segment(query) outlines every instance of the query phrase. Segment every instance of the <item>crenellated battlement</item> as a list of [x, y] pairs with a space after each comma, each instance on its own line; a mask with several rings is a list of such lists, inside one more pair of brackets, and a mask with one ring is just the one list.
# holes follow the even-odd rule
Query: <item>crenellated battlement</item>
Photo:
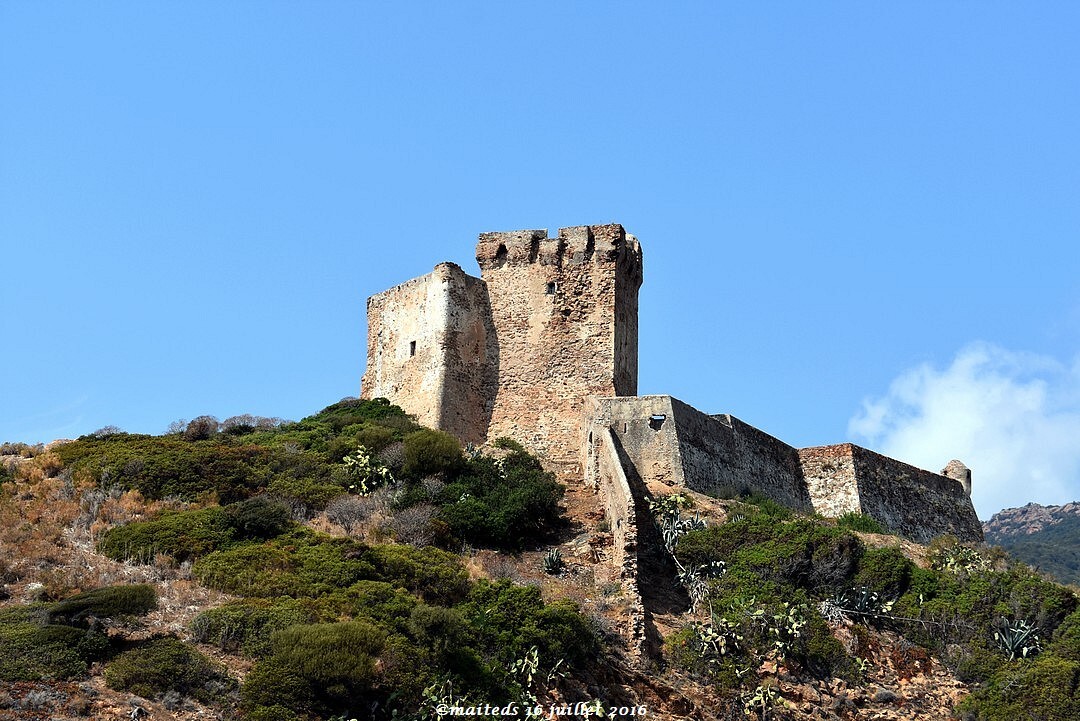
[[513, 266], [532, 264], [558, 267], [579, 265], [589, 262], [600, 264], [622, 264], [641, 275], [641, 251], [639, 242], [619, 224], [561, 227], [555, 237], [548, 237], [547, 229], [537, 229], [481, 233], [476, 248], [476, 259], [482, 271], [496, 270], [508, 265]]

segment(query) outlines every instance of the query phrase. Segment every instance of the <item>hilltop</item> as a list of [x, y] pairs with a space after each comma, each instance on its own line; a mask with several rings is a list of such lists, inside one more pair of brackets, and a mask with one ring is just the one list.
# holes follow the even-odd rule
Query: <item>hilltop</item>
[[[1068, 680], [1080, 672], [1080, 617], [1076, 595], [990, 549], [945, 537], [925, 547], [882, 532], [876, 521], [854, 513], [834, 520], [797, 514], [761, 497], [716, 498], [691, 491], [651, 495], [640, 521], [640, 599], [627, 594], [611, 563], [614, 537], [596, 490], [562, 486], [529, 454], [509, 440], [475, 451], [416, 423], [385, 401], [345, 400], [292, 425], [260, 418], [197, 419], [159, 437], [108, 430], [49, 448], [6, 444], [0, 488], [0, 634], [7, 654], [0, 664], [0, 718], [127, 718], [138, 705], [158, 719], [235, 719], [430, 718], [438, 704], [579, 704], [656, 718], [980, 718], [1075, 718], [1080, 702]], [[645, 643], [628, 643], [637, 629]]]
[[1062, 583], [1080, 584], [1080, 503], [1074, 502], [1056, 506], [1047, 506], [1031, 503], [1019, 508], [1004, 509], [983, 524], [986, 541], [1004, 548], [1014, 557], [1051, 575]]

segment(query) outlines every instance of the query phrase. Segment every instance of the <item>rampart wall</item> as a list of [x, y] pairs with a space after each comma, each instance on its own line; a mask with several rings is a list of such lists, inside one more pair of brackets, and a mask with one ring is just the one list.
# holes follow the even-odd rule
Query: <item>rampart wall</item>
[[628, 621], [629, 625], [624, 634], [631, 642], [632, 649], [639, 653], [645, 641], [644, 626], [644, 611], [640, 593], [637, 505], [627, 478], [616, 442], [609, 428], [602, 428], [597, 431], [587, 465], [587, 475], [594, 480], [605, 509], [605, 513], [612, 535], [611, 563], [619, 574], [619, 582], [630, 602], [631, 610]]
[[813, 499], [815, 512], [827, 517], [838, 517], [848, 512], [862, 513], [856, 478], [856, 471], [852, 444], [844, 444], [806, 448], [798, 451], [803, 471], [803, 477], [809, 493]]
[[709, 416], [676, 399], [672, 400], [683, 463], [686, 486], [693, 490], [718, 496], [730, 496], [748, 491], [762, 495], [794, 510], [809, 511], [811, 507], [809, 496], [803, 483], [797, 451], [792, 447], [730, 415]]
[[921, 543], [926, 543], [942, 533], [952, 533], [962, 540], [983, 540], [982, 526], [975, 512], [969, 496], [960, 482], [910, 465], [857, 446], [852, 446], [862, 513], [876, 519], [889, 530]]
[[781, 441], [731, 416], [709, 416], [670, 396], [655, 396], [592, 399], [587, 407], [592, 435], [585, 439], [587, 449], [599, 428], [610, 428], [642, 482], [656, 493], [665, 486], [681, 487], [716, 496], [730, 497], [748, 491], [763, 495], [791, 508], [807, 511], [812, 510], [809, 495], [802, 481], [798, 452]]
[[849, 443], [800, 450], [805, 478], [814, 502], [814, 510], [822, 515], [834, 517], [849, 512], [858, 512], [873, 518], [889, 531], [923, 544], [944, 533], [951, 533], [963, 540], [982, 540], [982, 528], [969, 498], [970, 476], [966, 488], [962, 481], [921, 469]]
[[[620, 452], [632, 485], [637, 478], [653, 494], [681, 487], [721, 498], [750, 493], [761, 495], [794, 510], [836, 517], [851, 511], [875, 518], [888, 531], [924, 543], [940, 534], [951, 533], [964, 540], [981, 540], [981, 527], [962, 482], [914, 467], [851, 444], [843, 444], [798, 450], [730, 415], [709, 416], [668, 395], [639, 397], [590, 399], [586, 406], [587, 422], [584, 443], [586, 457], [597, 452], [595, 446], [608, 430]], [[606, 482], [601, 476], [586, 478], [598, 489]]]

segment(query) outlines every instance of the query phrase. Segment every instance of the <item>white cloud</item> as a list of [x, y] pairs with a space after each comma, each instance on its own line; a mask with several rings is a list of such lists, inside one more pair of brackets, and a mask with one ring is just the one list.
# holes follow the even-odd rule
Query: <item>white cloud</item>
[[936, 471], [956, 457], [973, 469], [973, 501], [980, 518], [985, 519], [1002, 508], [1020, 506], [1032, 501], [1053, 505], [1080, 499], [1080, 361], [1070, 366], [1044, 356], [1007, 350], [987, 343], [975, 343], [960, 350], [950, 365], [942, 371], [926, 363], [904, 372], [893, 381], [884, 397], [864, 400], [862, 410], [849, 421], [849, 433], [858, 443], [917, 466]]

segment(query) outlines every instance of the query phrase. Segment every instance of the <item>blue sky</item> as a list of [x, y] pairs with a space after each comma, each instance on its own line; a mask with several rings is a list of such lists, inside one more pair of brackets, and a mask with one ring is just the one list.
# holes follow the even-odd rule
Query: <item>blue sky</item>
[[935, 470], [957, 456], [974, 468], [975, 504], [983, 518], [1004, 506], [1080, 499], [1080, 43], [1080, 6], [1073, 3], [371, 3], [320, 2], [64, 3], [0, 2], [0, 298], [6, 322], [0, 365], [0, 440], [48, 441], [111, 426], [159, 434], [173, 419], [244, 413], [299, 418], [358, 390], [364, 362], [364, 298], [451, 259], [475, 274], [475, 235], [484, 231], [620, 222], [643, 243], [639, 392], [672, 394], [706, 411], [731, 413], [797, 446], [854, 441]]

